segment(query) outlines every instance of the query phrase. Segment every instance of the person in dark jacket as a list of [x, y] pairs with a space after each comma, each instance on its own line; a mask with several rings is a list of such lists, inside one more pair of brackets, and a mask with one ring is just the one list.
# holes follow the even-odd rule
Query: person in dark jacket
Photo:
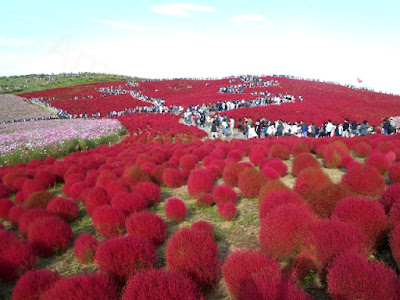
[[368, 133], [369, 128], [369, 124], [368, 124], [367, 120], [364, 120], [360, 127], [360, 135], [363, 136], [367, 135]]

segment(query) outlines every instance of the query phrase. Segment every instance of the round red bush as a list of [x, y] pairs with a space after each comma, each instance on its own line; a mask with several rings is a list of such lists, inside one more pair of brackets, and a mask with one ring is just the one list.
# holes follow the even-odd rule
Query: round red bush
[[94, 262], [94, 259], [97, 248], [99, 244], [98, 240], [93, 235], [87, 234], [81, 234], [75, 241], [73, 249], [76, 257], [82, 264], [89, 264]]
[[55, 196], [53, 193], [45, 191], [38, 191], [40, 192], [35, 192], [31, 194], [30, 195], [25, 202], [25, 206], [29, 208], [46, 208], [49, 203]]
[[383, 153], [379, 151], [375, 151], [371, 153], [365, 161], [366, 164], [370, 166], [374, 167], [382, 174], [383, 174], [387, 171], [388, 171], [390, 164], [389, 162]]
[[196, 200], [195, 206], [200, 207], [204, 207], [204, 208], [212, 206], [214, 202], [214, 198], [212, 194], [205, 194]]
[[305, 242], [306, 237], [308, 233], [308, 229], [314, 218], [312, 214], [306, 206], [302, 204], [286, 204], [276, 208], [269, 213], [266, 218], [262, 219], [259, 236], [259, 240], [261, 248], [267, 254], [281, 261], [288, 261], [296, 256], [300, 251]]
[[56, 282], [60, 279], [58, 272], [44, 269], [40, 269], [42, 270], [29, 271], [20, 277], [16, 283], [15, 287], [13, 289], [11, 297], [12, 300], [34, 300], [41, 299], [42, 295], [48, 290], [52, 288]]
[[389, 239], [391, 252], [393, 257], [396, 262], [398, 267], [400, 267], [400, 226], [398, 225], [393, 228], [394, 229], [390, 232]]
[[263, 166], [261, 170], [262, 174], [268, 178], [268, 179], [275, 180], [279, 179], [280, 177], [279, 173], [274, 169], [270, 167], [266, 166]]
[[42, 208], [34, 208], [28, 210], [19, 217], [18, 222], [18, 229], [23, 235], [27, 234], [28, 230], [31, 225], [36, 219], [40, 219], [51, 216], [55, 216], [52, 213]]
[[113, 180], [107, 184], [105, 189], [106, 189], [107, 194], [110, 199], [116, 194], [122, 192], [129, 192], [128, 188], [119, 180]]
[[385, 212], [382, 206], [377, 202], [370, 199], [354, 197], [348, 197], [338, 204], [332, 214], [332, 219], [337, 219], [344, 222], [349, 223], [364, 233], [367, 237], [367, 245], [368, 249], [375, 249], [383, 239], [385, 237], [387, 229], [387, 220]]
[[281, 276], [281, 271], [277, 262], [266, 255], [253, 250], [238, 250], [228, 255], [222, 268], [222, 272], [225, 282], [230, 293], [234, 299], [238, 299], [246, 285], [250, 281], [254, 281], [260, 278], [264, 278], [279, 279]]
[[184, 176], [182, 175], [181, 171], [175, 168], [166, 168], [163, 172], [162, 179], [163, 177], [163, 181], [167, 187], [172, 188], [178, 188], [184, 185], [185, 185], [186, 181]]
[[241, 171], [244, 170], [245, 167], [241, 164], [234, 162], [230, 162], [225, 165], [225, 166], [222, 173], [222, 177], [225, 183], [233, 187], [237, 186], [238, 184], [238, 176]]
[[268, 194], [261, 203], [259, 211], [259, 215], [260, 219], [264, 218], [272, 211], [278, 207], [287, 204], [296, 204], [301, 205], [305, 203], [302, 197], [297, 193], [291, 190], [283, 190], [281, 191], [273, 191]]
[[391, 229], [400, 224], [400, 202], [395, 202], [397, 203], [394, 203], [390, 210], [390, 212], [388, 222], [388, 228]]
[[214, 178], [212, 174], [208, 171], [203, 169], [196, 169], [191, 172], [188, 179], [188, 190], [189, 196], [193, 197], [197, 197], [197, 198], [203, 195], [212, 191], [214, 184]]
[[179, 160], [179, 165], [182, 169], [186, 169], [193, 170], [198, 162], [199, 162], [199, 158], [195, 155], [191, 154], [185, 154], [187, 155], [183, 155]]
[[11, 195], [11, 191], [4, 185], [0, 182], [0, 198], [6, 198], [10, 196]]
[[193, 223], [192, 222], [191, 229], [194, 230], [199, 230], [208, 234], [213, 238], [214, 238], [214, 227], [212, 224], [205, 221], [197, 221]]
[[181, 271], [187, 275], [197, 283], [199, 287], [204, 288], [214, 287], [216, 284], [220, 274], [220, 269], [221, 263], [219, 259], [217, 245], [215, 241], [208, 233], [197, 230], [183, 228], [173, 234], [168, 241], [165, 254], [168, 270], [177, 271]]
[[282, 181], [278, 180], [272, 180], [263, 185], [260, 189], [257, 197], [258, 201], [259, 206], [260, 205], [264, 199], [269, 193], [273, 192], [277, 192], [285, 190], [290, 190], [290, 188], [285, 185]]
[[291, 150], [291, 151], [294, 157], [295, 156], [299, 155], [303, 153], [309, 153], [311, 151], [311, 147], [305, 143], [302, 142], [298, 142], [294, 144]]
[[389, 185], [383, 193], [380, 198], [379, 201], [384, 208], [386, 212], [389, 212], [391, 208], [396, 202], [400, 202], [400, 183], [396, 183]]
[[273, 169], [279, 173], [280, 177], [282, 177], [286, 175], [288, 171], [288, 167], [287, 166], [282, 160], [278, 158], [273, 157], [267, 159], [263, 167], [269, 167]]
[[74, 201], [64, 198], [60, 197], [54, 197], [47, 206], [47, 210], [57, 215], [69, 223], [75, 220], [78, 216], [79, 207], [78, 206]]
[[2, 198], [4, 199], [0, 199], [0, 219], [7, 220], [8, 220], [8, 216], [10, 209], [14, 207], [14, 203], [10, 200], [6, 198]]
[[234, 203], [230, 202], [227, 202], [223, 203], [223, 202], [218, 205], [218, 211], [219, 215], [225, 219], [226, 221], [230, 221], [234, 219], [236, 217], [237, 211], [236, 207], [235, 207]]
[[87, 194], [90, 190], [90, 187], [84, 182], [76, 182], [70, 187], [69, 192], [69, 196], [73, 199], [79, 201], [83, 203], [86, 201]]
[[269, 155], [272, 157], [277, 157], [283, 160], [287, 160], [290, 158], [290, 154], [291, 154], [290, 150], [287, 146], [280, 144], [276, 144], [272, 145], [269, 151]]
[[135, 212], [139, 212], [145, 210], [149, 205], [149, 203], [142, 195], [133, 193], [125, 192], [119, 192], [114, 195], [111, 201], [111, 205], [121, 210], [127, 215], [128, 215]]
[[320, 164], [316, 158], [310, 153], [301, 153], [294, 158], [292, 166], [292, 172], [293, 176], [297, 177], [302, 170], [308, 167], [311, 167], [320, 168]]
[[95, 209], [92, 217], [94, 229], [102, 236], [108, 238], [117, 236], [123, 234], [125, 229], [125, 216], [123, 212], [119, 209], [109, 205], [104, 205]]
[[355, 155], [361, 158], [364, 158], [368, 156], [372, 149], [372, 148], [368, 143], [364, 142], [361, 142], [354, 145], [352, 150], [354, 151]]
[[162, 197], [161, 190], [157, 185], [152, 182], [142, 182], [134, 186], [132, 191], [137, 193], [141, 195], [152, 205], [160, 202], [160, 201]]
[[124, 176], [132, 178], [139, 182], [150, 182], [152, 181], [151, 176], [150, 174], [139, 167], [140, 166], [132, 165], [134, 166], [129, 166], [124, 170], [123, 175]]
[[110, 203], [107, 193], [105, 189], [100, 187], [96, 187], [88, 191], [86, 198], [85, 204], [87, 213], [91, 216], [92, 216], [95, 209], [100, 206], [106, 205]]
[[323, 157], [325, 165], [329, 168], [338, 168], [342, 166], [342, 161], [343, 157], [350, 154], [350, 151], [346, 144], [340, 141], [336, 141], [332, 143], [328, 145], [327, 145], [323, 153]]
[[147, 271], [141, 272], [131, 277], [125, 286], [122, 300], [129, 300], [134, 299], [138, 300], [159, 299], [179, 299], [198, 300], [203, 299], [197, 287], [192, 280], [180, 272], [172, 271], [168, 272], [161, 270], [152, 269]]
[[97, 248], [95, 256], [95, 260], [98, 265], [100, 270], [105, 272], [121, 280], [126, 280], [131, 276], [141, 271], [149, 269], [153, 267], [157, 259], [156, 250], [155, 246], [150, 242], [142, 238], [132, 235], [120, 237], [103, 241]]
[[396, 162], [398, 163], [394, 163], [391, 167], [390, 165], [389, 172], [389, 177], [392, 183], [400, 183], [400, 162]]
[[244, 197], [251, 198], [257, 197], [261, 187], [270, 180], [264, 176], [261, 172], [253, 168], [246, 168], [241, 172], [239, 173], [238, 180], [238, 185], [241, 192]]
[[165, 211], [167, 218], [173, 220], [177, 222], [182, 222], [185, 218], [187, 210], [185, 205], [184, 203], [181, 199], [175, 198], [172, 198], [168, 199], [165, 205]]
[[150, 212], [142, 212], [133, 214], [127, 218], [125, 223], [128, 234], [132, 234], [148, 240], [157, 245], [163, 244], [166, 238], [167, 234], [167, 227], [165, 221], [161, 217], [154, 213]]
[[219, 185], [214, 188], [213, 193], [213, 197], [216, 204], [218, 205], [222, 203], [226, 203], [230, 202], [234, 204], [236, 204], [238, 200], [238, 196], [234, 189], [231, 187], [227, 185]]
[[39, 182], [40, 182], [48, 188], [53, 186], [55, 185], [57, 181], [57, 177], [53, 174], [44, 170], [38, 170], [35, 175], [34, 178], [36, 180]]
[[383, 177], [376, 168], [370, 166], [364, 165], [355, 165], [347, 170], [346, 174], [342, 177], [342, 183], [346, 186], [352, 191], [361, 195], [366, 196], [377, 196], [381, 195], [385, 188], [385, 181]]
[[48, 257], [52, 256], [57, 253], [60, 253], [66, 250], [73, 238], [72, 231], [71, 227], [67, 223], [61, 219], [54, 216], [49, 217], [41, 218], [35, 220], [29, 227], [27, 235], [27, 239], [29, 243], [32, 247], [37, 255], [41, 257]]
[[25, 206], [20, 205], [16, 205], [11, 208], [10, 209], [8, 215], [8, 219], [14, 226], [18, 225], [18, 222], [21, 215], [25, 213], [27, 209]]
[[62, 300], [80, 299], [91, 300], [97, 300], [100, 298], [103, 300], [112, 300], [119, 299], [119, 290], [118, 286], [114, 280], [105, 274], [101, 273], [94, 273], [90, 274], [83, 274], [72, 277], [60, 279], [56, 282], [52, 288], [45, 292], [42, 299], [45, 300], [55, 300], [53, 299]]
[[397, 299], [396, 288], [397, 285], [396, 272], [390, 268], [377, 261], [369, 262], [363, 257], [356, 253], [348, 252], [341, 255], [333, 261], [332, 265], [329, 269], [327, 279], [329, 294], [335, 299], [369, 299], [373, 300], [388, 299]]
[[329, 176], [324, 173], [320, 168], [313, 167], [309, 167], [302, 170], [298, 175], [296, 179], [294, 190], [304, 197], [308, 197], [312, 194], [316, 192], [320, 187], [328, 183], [331, 183]]
[[34, 180], [26, 180], [23, 185], [22, 187], [22, 191], [24, 200], [28, 199], [28, 198], [32, 193], [40, 191], [45, 191], [46, 189], [45, 184], [44, 186], [41, 182]]

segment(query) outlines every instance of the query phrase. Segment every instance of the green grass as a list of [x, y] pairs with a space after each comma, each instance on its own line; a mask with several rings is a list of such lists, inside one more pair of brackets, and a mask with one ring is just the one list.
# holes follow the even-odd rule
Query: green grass
[[0, 77], [0, 94], [15, 94], [32, 92], [55, 88], [66, 87], [97, 82], [139, 80], [139, 78], [135, 77], [111, 74], [89, 73], [81, 73], [77, 74], [69, 73], [64, 74], [55, 74], [51, 75], [47, 74], [36, 74], [4, 77]]

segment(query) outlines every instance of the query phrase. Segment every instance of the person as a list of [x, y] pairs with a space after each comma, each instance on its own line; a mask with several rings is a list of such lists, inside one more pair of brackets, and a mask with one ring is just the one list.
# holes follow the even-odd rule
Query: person
[[369, 128], [369, 124], [368, 124], [367, 120], [364, 120], [360, 127], [360, 135], [363, 136], [367, 135], [368, 133]]
[[211, 127], [211, 139], [214, 140], [217, 136], [217, 124], [216, 120], [214, 120]]
[[258, 137], [259, 139], [261, 136], [261, 125], [259, 121], [256, 122], [255, 130]]
[[250, 125], [252, 126], [249, 126], [248, 135], [248, 139], [255, 138], [259, 137], [258, 136], [255, 129], [254, 125]]
[[242, 120], [243, 119], [239, 118], [238, 123], [238, 132], [241, 132], [242, 130]]
[[229, 123], [231, 132], [233, 133], [235, 121], [233, 118], [230, 118], [230, 122]]
[[307, 133], [308, 129], [307, 131], [308, 128], [306, 124], [307, 123], [303, 121], [301, 124], [302, 124], [302, 128], [301, 126], [302, 131], [302, 135], [303, 137], [307, 137]]
[[389, 134], [390, 124], [389, 120], [390, 119], [386, 118], [384, 120], [383, 127], [382, 125], [384, 135], [388, 135]]
[[348, 118], [346, 118], [343, 125], [343, 130], [342, 135], [343, 137], [347, 137], [348, 139], [349, 135], [349, 132], [350, 126]]
[[329, 137], [331, 137], [334, 130], [334, 126], [331, 121], [330, 119], [329, 119], [325, 129], [326, 131], [326, 135]]
[[358, 123], [354, 120], [351, 125], [351, 131], [353, 136], [356, 135], [360, 134], [359, 133], [358, 130]]
[[279, 122], [277, 128], [277, 136], [279, 137], [283, 135], [284, 126], [282, 120], [279, 120]]

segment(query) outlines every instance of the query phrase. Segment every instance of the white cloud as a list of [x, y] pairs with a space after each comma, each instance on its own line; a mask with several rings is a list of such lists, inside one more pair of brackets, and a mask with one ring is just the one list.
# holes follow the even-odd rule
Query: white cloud
[[104, 19], [95, 19], [94, 22], [107, 25], [118, 28], [122, 29], [133, 30], [141, 30], [144, 28], [142, 27], [137, 25], [129, 22], [125, 22], [121, 21]]
[[214, 12], [215, 10], [214, 8], [206, 6], [192, 4], [180, 3], [172, 3], [170, 4], [155, 6], [150, 7], [150, 10], [155, 13], [168, 15], [183, 16], [190, 16], [190, 12]]
[[7, 38], [0, 36], [0, 46], [4, 46], [19, 47], [32, 45], [36, 43], [36, 41], [35, 40], [25, 39]]
[[265, 17], [265, 16], [257, 14], [241, 14], [241, 15], [227, 19], [231, 22], [239, 24], [249, 23], [249, 22], [253, 23], [264, 24], [272, 24], [273, 22]]

